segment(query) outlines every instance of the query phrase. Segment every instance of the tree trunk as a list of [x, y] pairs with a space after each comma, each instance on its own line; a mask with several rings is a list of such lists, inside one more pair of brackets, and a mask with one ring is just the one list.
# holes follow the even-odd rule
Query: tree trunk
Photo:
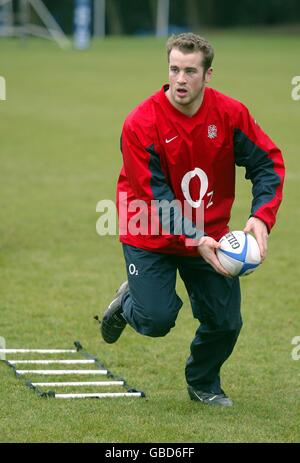
[[106, 16], [108, 25], [109, 33], [113, 35], [122, 35], [123, 31], [122, 23], [120, 19], [120, 15], [119, 14], [117, 5], [115, 1], [116, 0], [108, 0], [106, 3]]

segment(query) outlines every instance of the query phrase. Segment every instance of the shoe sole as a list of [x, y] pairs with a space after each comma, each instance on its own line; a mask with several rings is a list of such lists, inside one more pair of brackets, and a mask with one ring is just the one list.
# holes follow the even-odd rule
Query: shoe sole
[[[101, 324], [101, 334], [104, 341], [109, 344], [115, 343], [118, 340], [126, 326], [126, 322], [124, 319], [124, 326], [121, 325], [116, 327], [115, 330], [119, 330], [119, 332], [111, 334], [109, 332], [113, 329], [112, 324], [106, 320], [111, 318], [118, 309], [118, 307], [112, 307], [118, 300], [128, 289], [128, 280], [120, 286], [116, 293], [116, 298], [110, 303], [108, 307], [104, 313], [103, 318]], [[118, 324], [117, 320], [115, 323]]]
[[225, 398], [219, 399], [221, 401], [211, 401], [210, 403], [209, 399], [204, 400], [198, 395], [197, 395], [196, 391], [195, 391], [188, 389], [188, 393], [191, 400], [199, 402], [204, 405], [213, 406], [225, 407], [229, 407], [233, 406], [233, 402], [229, 398]]

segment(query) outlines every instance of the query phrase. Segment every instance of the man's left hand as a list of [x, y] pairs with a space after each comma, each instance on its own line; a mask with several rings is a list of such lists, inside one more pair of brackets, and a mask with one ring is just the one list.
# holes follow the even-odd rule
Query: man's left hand
[[266, 226], [264, 222], [258, 218], [252, 217], [250, 218], [249, 218], [243, 231], [246, 233], [252, 232], [257, 240], [260, 251], [262, 261], [266, 258], [267, 252], [268, 231]]

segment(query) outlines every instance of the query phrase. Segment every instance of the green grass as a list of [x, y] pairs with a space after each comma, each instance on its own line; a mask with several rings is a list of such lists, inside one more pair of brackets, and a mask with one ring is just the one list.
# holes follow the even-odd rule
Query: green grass
[[[0, 336], [6, 337], [7, 347], [71, 347], [78, 338], [87, 350], [96, 355], [114, 372], [126, 378], [129, 384], [146, 392], [148, 399], [133, 399], [64, 401], [40, 398], [18, 381], [7, 366], [0, 362], [0, 442], [299, 442], [299, 397], [300, 363], [291, 359], [291, 338], [300, 334], [299, 319], [299, 193], [300, 165], [298, 153], [299, 141], [300, 102], [291, 100], [291, 78], [298, 73], [300, 37], [229, 32], [207, 35], [216, 48], [214, 87], [243, 101], [262, 126], [283, 150], [287, 168], [285, 199], [269, 242], [269, 258], [256, 273], [242, 281], [244, 326], [234, 352], [222, 369], [224, 388], [236, 403], [232, 409], [213, 409], [188, 400], [184, 376], [184, 365], [196, 326], [182, 283], [178, 280], [178, 291], [185, 303], [175, 327], [166, 338], [154, 339], [139, 336], [129, 327], [116, 345], [110, 346], [101, 341], [94, 315], [102, 313], [125, 274], [121, 250], [117, 237], [99, 237], [96, 233], [96, 203], [103, 198], [114, 199], [116, 181], [121, 165], [119, 137], [124, 117], [139, 101], [160, 88], [167, 78], [163, 41], [152, 39], [116, 38], [98, 42], [87, 52], [61, 51], [54, 44], [40, 40], [30, 40], [27, 47], [22, 48], [17, 40], [0, 39], [0, 73], [7, 81], [7, 101], [0, 103], [1, 177], [0, 272]], [[231, 224], [232, 228], [242, 228], [249, 213], [250, 184], [244, 182], [242, 170], [238, 172], [237, 197]]]

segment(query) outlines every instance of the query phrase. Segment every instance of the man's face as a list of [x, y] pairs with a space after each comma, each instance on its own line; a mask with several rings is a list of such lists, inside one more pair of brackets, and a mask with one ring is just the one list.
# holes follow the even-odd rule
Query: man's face
[[204, 75], [204, 68], [202, 64], [203, 58], [203, 52], [182, 53], [179, 49], [174, 48], [171, 51], [169, 59], [169, 83], [168, 98], [175, 107], [186, 114], [193, 114], [193, 111], [198, 109], [201, 104], [203, 96], [203, 90], [206, 83], [210, 80], [212, 72], [212, 68], [209, 68]]

